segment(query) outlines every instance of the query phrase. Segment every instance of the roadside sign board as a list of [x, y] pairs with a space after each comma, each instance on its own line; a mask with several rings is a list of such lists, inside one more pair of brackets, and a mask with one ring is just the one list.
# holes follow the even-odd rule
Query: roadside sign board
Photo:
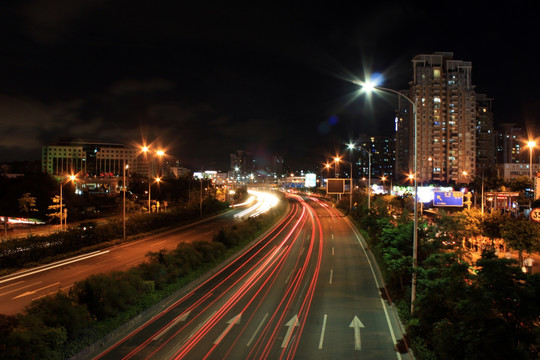
[[328, 178], [327, 181], [327, 194], [343, 194], [345, 191], [345, 179], [333, 178]]
[[540, 222], [540, 208], [535, 208], [531, 210], [530, 214], [530, 218], [531, 220], [536, 222]]
[[436, 206], [463, 207], [463, 193], [459, 191], [449, 191], [447, 192], [434, 192], [433, 205]]

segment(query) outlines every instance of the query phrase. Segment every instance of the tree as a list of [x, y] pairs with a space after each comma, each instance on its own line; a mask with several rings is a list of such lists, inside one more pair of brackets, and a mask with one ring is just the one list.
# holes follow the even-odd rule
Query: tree
[[523, 251], [531, 252], [540, 249], [540, 225], [524, 219], [507, 219], [502, 226], [501, 235], [509, 247], [518, 251], [520, 264], [522, 264], [523, 256]]
[[[53, 203], [53, 204], [48, 207], [48, 209], [54, 211], [48, 214], [46, 215], [51, 218], [51, 221], [57, 218], [60, 220], [61, 211], [60, 206], [60, 198], [57, 194], [51, 199]], [[64, 207], [64, 204], [62, 204], [62, 207]]]
[[494, 212], [490, 214], [485, 214], [480, 226], [483, 235], [489, 238], [493, 244], [494, 239], [501, 238], [501, 233], [502, 225], [509, 219], [509, 215], [503, 215], [498, 212]]
[[23, 213], [27, 215], [31, 212], [36, 212], [38, 211], [36, 207], [36, 198], [30, 195], [32, 194], [29, 193], [24, 193], [23, 196], [18, 199], [19, 206], [19, 210]]

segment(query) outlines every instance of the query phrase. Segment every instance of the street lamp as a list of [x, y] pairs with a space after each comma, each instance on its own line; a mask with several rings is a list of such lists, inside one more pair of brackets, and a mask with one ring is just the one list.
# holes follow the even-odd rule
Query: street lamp
[[352, 206], [353, 188], [353, 173], [352, 156], [352, 152], [354, 149], [356, 144], [350, 143], [348, 145], [349, 152], [350, 172], [350, 206], [349, 211], [352, 212]]
[[[60, 189], [59, 193], [60, 197], [60, 217], [59, 215], [60, 223], [60, 231], [64, 230], [63, 220], [64, 222], [63, 209], [63, 187], [64, 183], [61, 178], [60, 181]], [[74, 175], [70, 175], [67, 182], [76, 180], [76, 176]], [[65, 226], [67, 229], [67, 216], [65, 219]]]
[[365, 151], [368, 155], [368, 187], [367, 191], [368, 201], [368, 209], [370, 209], [370, 205], [371, 189], [371, 162], [372, 156], [371, 152], [364, 148], [360, 146], [358, 146], [359, 149]]
[[[148, 213], [151, 213], [151, 175], [152, 177], [150, 163], [148, 159], [148, 153], [151, 151], [149, 147], [145, 145], [141, 147], [142, 152], [144, 153], [147, 161], [148, 167]], [[164, 150], [159, 149], [161, 150], [156, 150], [156, 154], [159, 158], [158, 167], [161, 167], [161, 160], [164, 155], [165, 157], [165, 153]], [[156, 176], [157, 176], [156, 180], [158, 183], [161, 175], [161, 171], [156, 171]]]
[[418, 174], [418, 141], [417, 118], [417, 113], [416, 96], [414, 101], [407, 96], [395, 90], [387, 88], [376, 86], [376, 84], [372, 82], [363, 82], [358, 80], [354, 80], [353, 83], [362, 87], [363, 90], [369, 93], [376, 90], [393, 93], [409, 102], [412, 106], [414, 121], [414, 218], [413, 241], [413, 273], [411, 293], [411, 314], [414, 310], [414, 302], [416, 298], [416, 277], [417, 257], [418, 235], [418, 213], [417, 209], [418, 195], [417, 182]]
[[[535, 195], [534, 192], [535, 188], [534, 183], [532, 166], [533, 152], [534, 149], [536, 145], [536, 143], [534, 140], [530, 140], [527, 144], [530, 150], [530, 167], [529, 165], [530, 171], [530, 178], [533, 183], [533, 188], [532, 186], [533, 192], [533, 200], [535, 199]], [[530, 201], [530, 209], [532, 209], [532, 204]]]
[[335, 157], [334, 159], [335, 165], [335, 177], [338, 178], [337, 165], [339, 163], [340, 159], [339, 157]]
[[125, 241], [126, 237], [126, 189], [127, 191], [126, 184], [126, 169], [130, 166], [126, 164], [125, 158], [124, 157], [123, 176], [123, 225], [123, 238]]
[[[481, 183], [481, 214], [484, 215], [484, 173], [482, 170]], [[469, 174], [465, 171], [464, 171], [461, 173], [465, 176], [469, 176]], [[470, 175], [476, 178], [478, 178], [478, 176], [474, 175]], [[475, 198], [476, 200], [476, 196], [475, 194]]]

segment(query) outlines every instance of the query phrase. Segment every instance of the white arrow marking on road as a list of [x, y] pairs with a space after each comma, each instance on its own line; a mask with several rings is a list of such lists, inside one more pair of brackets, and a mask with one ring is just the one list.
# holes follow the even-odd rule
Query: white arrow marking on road
[[60, 282], [56, 282], [58, 283], [51, 284], [41, 288], [37, 289], [33, 291], [29, 291], [19, 295], [13, 298], [12, 299], [12, 300], [27, 296], [35, 294], [37, 292], [50, 287], [55, 286], [60, 284]]
[[151, 340], [156, 341], [160, 339], [174, 326], [180, 322], [186, 321], [191, 311], [188, 311], [184, 313], [175, 320], [170, 325], [165, 328], [157, 335]]
[[354, 328], [355, 346], [355, 350], [361, 350], [361, 339], [360, 328], [364, 328], [364, 327], [363, 323], [359, 320], [357, 316], [355, 316], [349, 326], [350, 327]]
[[214, 342], [214, 344], [219, 344], [220, 342], [231, 329], [235, 324], [239, 324], [241, 319], [241, 315], [243, 315], [241, 313], [239, 314], [227, 322], [228, 326]]
[[294, 327], [299, 326], [298, 317], [296, 314], [290, 321], [285, 324], [288, 328], [287, 332], [281, 346], [281, 348], [286, 348], [291, 337]]

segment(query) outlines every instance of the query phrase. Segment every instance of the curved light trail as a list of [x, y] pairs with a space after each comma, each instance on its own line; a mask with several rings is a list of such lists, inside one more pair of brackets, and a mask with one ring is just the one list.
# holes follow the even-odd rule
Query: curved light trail
[[[323, 337], [327, 328], [333, 328], [339, 316], [332, 312], [334, 300], [327, 300], [330, 309], [324, 309], [324, 325], [322, 329], [315, 319], [321, 311], [321, 296], [330, 291], [344, 278], [339, 263], [331, 265], [334, 261], [335, 231], [346, 233], [347, 244], [359, 254], [361, 247], [352, 236], [347, 224], [336, 210], [316, 198], [304, 198], [289, 194], [291, 204], [288, 214], [271, 230], [230, 263], [175, 302], [94, 358], [125, 359], [285, 359], [318, 357], [323, 351], [331, 351], [323, 348]], [[373, 342], [363, 339], [362, 346], [357, 346], [361, 336], [359, 328], [350, 329], [351, 320], [359, 315], [362, 320], [354, 323], [374, 327], [369, 315], [374, 307], [380, 313], [387, 312], [376, 288], [372, 283], [370, 290], [354, 295], [359, 298], [367, 297], [366, 292], [374, 293], [375, 300], [368, 300], [368, 314], [363, 314], [354, 301], [350, 303], [348, 293], [339, 293], [348, 302], [339, 312], [347, 312], [341, 329], [348, 337], [350, 347], [344, 350], [344, 358], [360, 356], [357, 351], [368, 348]], [[383, 314], [378, 322], [384, 325], [374, 330], [375, 344], [383, 343], [386, 350], [374, 352], [382, 358], [402, 359], [394, 349], [395, 339], [379, 339], [386, 323]], [[274, 201], [264, 193], [257, 193], [257, 209], [251, 209], [251, 215], [261, 211]], [[306, 343], [315, 336], [312, 353], [306, 353]], [[335, 279], [328, 284], [326, 274], [334, 272], [335, 265]], [[372, 281], [365, 277], [358, 281], [354, 275], [352, 280], [364, 283]], [[369, 333], [363, 328], [362, 334]]]

